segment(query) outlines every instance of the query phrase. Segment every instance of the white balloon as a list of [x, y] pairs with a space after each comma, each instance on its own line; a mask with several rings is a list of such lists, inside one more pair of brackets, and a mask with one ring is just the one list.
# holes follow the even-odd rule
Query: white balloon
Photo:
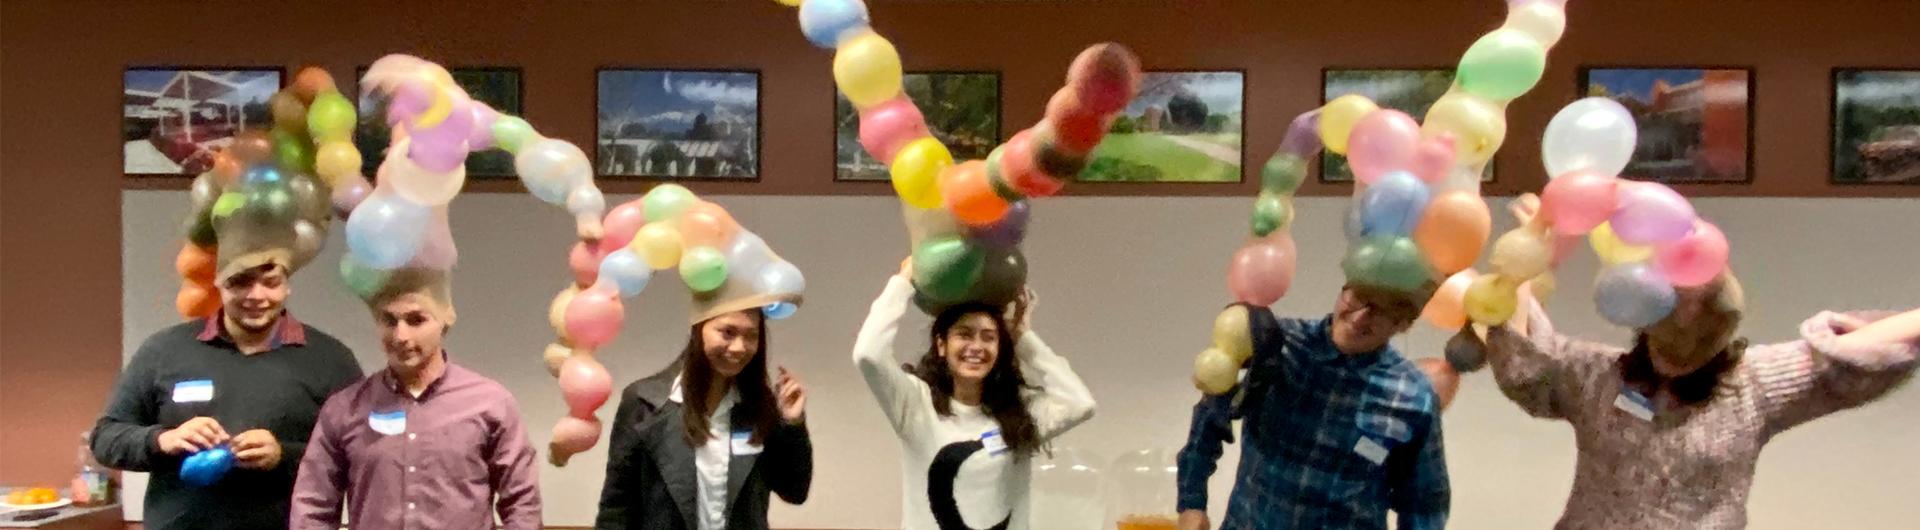
[[1545, 46], [1550, 47], [1557, 43], [1563, 34], [1566, 26], [1566, 17], [1563, 6], [1558, 5], [1554, 2], [1536, 1], [1512, 6], [1505, 23], [1504, 27], [1522, 32], [1532, 37]]
[[606, 207], [604, 195], [598, 188], [590, 184], [575, 186], [568, 195], [565, 205], [569, 212], [577, 216], [589, 215], [597, 218], [605, 213]]
[[1630, 112], [1618, 102], [1602, 97], [1590, 97], [1575, 102], [1562, 109], [1549, 123], [1542, 142], [1543, 160], [1549, 175], [1555, 177], [1578, 171], [1592, 171], [1611, 176], [1619, 176], [1631, 160], [1637, 141], [1637, 126]]
[[592, 168], [583, 151], [572, 143], [560, 139], [546, 138], [522, 148], [515, 158], [515, 168], [522, 181], [535, 196], [549, 204], [564, 205], [570, 192], [580, 185], [589, 184], [592, 179]]

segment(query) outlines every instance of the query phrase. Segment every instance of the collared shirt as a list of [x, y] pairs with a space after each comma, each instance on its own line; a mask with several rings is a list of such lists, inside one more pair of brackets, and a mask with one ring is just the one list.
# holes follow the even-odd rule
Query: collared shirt
[[[276, 350], [286, 346], [303, 346], [307, 343], [305, 326], [287, 311], [282, 311], [270, 334], [269, 350]], [[201, 330], [195, 338], [201, 342], [213, 344], [222, 340], [229, 345], [233, 342], [224, 325], [224, 308], [213, 316], [202, 320]]]
[[[274, 347], [255, 354], [242, 354], [223, 333], [222, 315], [182, 323], [148, 337], [128, 362], [92, 435], [92, 450], [101, 462], [118, 469], [151, 473], [146, 494], [145, 526], [157, 530], [188, 529], [196, 530], [247, 529], [284, 526], [297, 468], [318, 414], [327, 396], [361, 378], [362, 372], [351, 351], [330, 336], [304, 326], [284, 312], [274, 326]], [[196, 417], [213, 418], [231, 435], [261, 428], [274, 434], [282, 450], [279, 466], [270, 470], [233, 469], [210, 487], [190, 488], [177, 476], [183, 457], [162, 453], [156, 440], [160, 434]]]
[[542, 527], [535, 452], [527, 440], [514, 398], [502, 385], [449, 361], [444, 374], [415, 398], [388, 368], [333, 395], [322, 409], [294, 488], [290, 528], [335, 530], [340, 524], [340, 507], [344, 495], [352, 523], [357, 527], [388, 529], [464, 529], [493, 527], [492, 508], [496, 508], [505, 529], [532, 530]]
[[1344, 355], [1335, 348], [1330, 337], [1331, 317], [1313, 321], [1291, 319], [1278, 321], [1265, 308], [1252, 308], [1255, 355], [1242, 386], [1231, 395], [1204, 397], [1195, 407], [1188, 443], [1179, 456], [1179, 509], [1205, 509], [1207, 505], [1207, 481], [1215, 470], [1224, 442], [1232, 442], [1231, 420], [1244, 418], [1242, 456], [1223, 529], [1275, 530], [1313, 528], [1385, 529], [1388, 509], [1396, 512], [1400, 529], [1443, 529], [1450, 504], [1437, 397], [1421, 372], [1390, 347], [1371, 354]]
[[[738, 400], [737, 390], [730, 389], [711, 413], [708, 422], [708, 438], [704, 444], [695, 449], [695, 460], [698, 477], [697, 484], [700, 512], [697, 526], [699, 530], [723, 530], [727, 528], [729, 465], [732, 454], [730, 433], [732, 409]], [[684, 404], [681, 381], [676, 379], [669, 397], [672, 402]]]

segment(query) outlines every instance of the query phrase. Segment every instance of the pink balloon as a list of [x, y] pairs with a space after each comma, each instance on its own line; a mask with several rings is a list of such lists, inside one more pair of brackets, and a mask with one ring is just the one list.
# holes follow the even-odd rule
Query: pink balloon
[[386, 119], [389, 126], [409, 122], [426, 110], [432, 103], [434, 87], [430, 84], [423, 80], [411, 80], [401, 84], [395, 91], [388, 103], [388, 109]]
[[1457, 155], [1454, 135], [1450, 133], [1443, 133], [1438, 136], [1421, 140], [1411, 162], [1411, 172], [1428, 184], [1437, 184], [1442, 182], [1450, 175], [1455, 164]]
[[467, 140], [469, 149], [477, 152], [492, 149], [495, 145], [491, 127], [500, 115], [497, 111], [481, 101], [474, 100], [471, 107], [472, 119], [472, 126]]
[[351, 211], [367, 198], [372, 191], [372, 186], [364, 176], [355, 174], [342, 179], [333, 189], [331, 197], [335, 215], [343, 219], [347, 218]]
[[1574, 249], [1582, 248], [1585, 238], [1580, 235], [1553, 234], [1553, 248], [1550, 263], [1553, 267], [1557, 267], [1565, 258], [1573, 254]]
[[446, 271], [452, 269], [458, 261], [458, 251], [451, 235], [445, 206], [434, 207], [434, 214], [429, 220], [421, 246], [410, 262], [410, 266]]
[[644, 204], [642, 199], [635, 199], [617, 206], [607, 213], [602, 222], [603, 232], [600, 249], [602, 254], [608, 254], [628, 246], [637, 233], [638, 229], [646, 223], [644, 215]]
[[1247, 243], [1231, 259], [1228, 274], [1228, 288], [1237, 301], [1263, 306], [1270, 306], [1284, 296], [1290, 287], [1295, 270], [1296, 248], [1293, 240], [1287, 231], [1277, 231], [1267, 237]]
[[1575, 235], [1586, 234], [1609, 219], [1615, 212], [1618, 178], [1590, 171], [1579, 171], [1554, 178], [1546, 186], [1542, 195], [1541, 212], [1548, 217], [1555, 232], [1564, 235]]
[[1686, 199], [1667, 186], [1656, 183], [1635, 183], [1619, 187], [1617, 211], [1612, 214], [1611, 227], [1620, 240], [1632, 245], [1649, 246], [1672, 242], [1685, 236], [1693, 227], [1696, 217], [1694, 209]]
[[1415, 158], [1415, 152], [1420, 140], [1420, 126], [1412, 117], [1401, 111], [1386, 109], [1369, 113], [1356, 124], [1349, 138], [1348, 161], [1357, 180], [1371, 183], [1388, 172], [1410, 169]]
[[931, 134], [920, 110], [904, 94], [894, 99], [864, 111], [859, 118], [859, 141], [868, 153], [883, 164], [890, 164], [898, 151], [909, 143]]
[[468, 153], [467, 145], [463, 139], [458, 141], [446, 141], [442, 139], [432, 139], [413, 136], [406, 153], [409, 160], [421, 167], [435, 173], [445, 173], [461, 166], [464, 162]]
[[605, 253], [589, 248], [582, 242], [574, 245], [569, 253], [568, 264], [577, 284], [584, 287], [594, 285], [597, 280], [598, 270]]
[[592, 288], [582, 291], [575, 296], [566, 310], [565, 321], [567, 334], [578, 349], [597, 350], [617, 336], [621, 329], [624, 318], [624, 311], [617, 288], [610, 285], [597, 284]]
[[1674, 243], [1656, 248], [1655, 261], [1674, 285], [1684, 287], [1703, 285], [1713, 280], [1726, 268], [1729, 255], [1729, 245], [1723, 233], [1713, 224], [1703, 221], [1697, 221], [1692, 232]]
[[560, 386], [572, 416], [579, 417], [593, 417], [594, 411], [604, 404], [610, 396], [612, 380], [610, 375], [604, 367], [589, 355], [572, 355], [564, 362], [558, 377]]
[[550, 448], [560, 456], [564, 457], [587, 451], [596, 445], [601, 431], [601, 423], [595, 418], [580, 418], [568, 416], [560, 418], [554, 427]]

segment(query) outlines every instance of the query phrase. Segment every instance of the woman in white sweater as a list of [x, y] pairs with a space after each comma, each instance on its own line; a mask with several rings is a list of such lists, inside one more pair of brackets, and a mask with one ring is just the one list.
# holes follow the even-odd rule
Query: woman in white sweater
[[881, 406], [903, 447], [903, 530], [1020, 530], [1028, 528], [1031, 457], [1045, 448], [1048, 441], [1092, 417], [1095, 405], [1089, 391], [1067, 363], [1027, 328], [1028, 296], [1015, 303], [1011, 328], [1001, 314], [1002, 308], [984, 304], [961, 304], [941, 311], [931, 329], [929, 350], [914, 367], [905, 367], [893, 352], [900, 321], [915, 296], [908, 261], [873, 303], [853, 349], [854, 361]]

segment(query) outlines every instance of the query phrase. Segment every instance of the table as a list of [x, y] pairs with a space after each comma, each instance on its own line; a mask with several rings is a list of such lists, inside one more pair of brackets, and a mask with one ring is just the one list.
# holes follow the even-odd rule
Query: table
[[56, 530], [123, 530], [125, 525], [120, 504], [115, 503], [103, 506], [83, 507], [71, 506], [60, 508], [57, 515], [48, 518], [29, 521], [15, 521], [13, 517], [17, 512], [0, 513], [0, 529], [30, 528]]

